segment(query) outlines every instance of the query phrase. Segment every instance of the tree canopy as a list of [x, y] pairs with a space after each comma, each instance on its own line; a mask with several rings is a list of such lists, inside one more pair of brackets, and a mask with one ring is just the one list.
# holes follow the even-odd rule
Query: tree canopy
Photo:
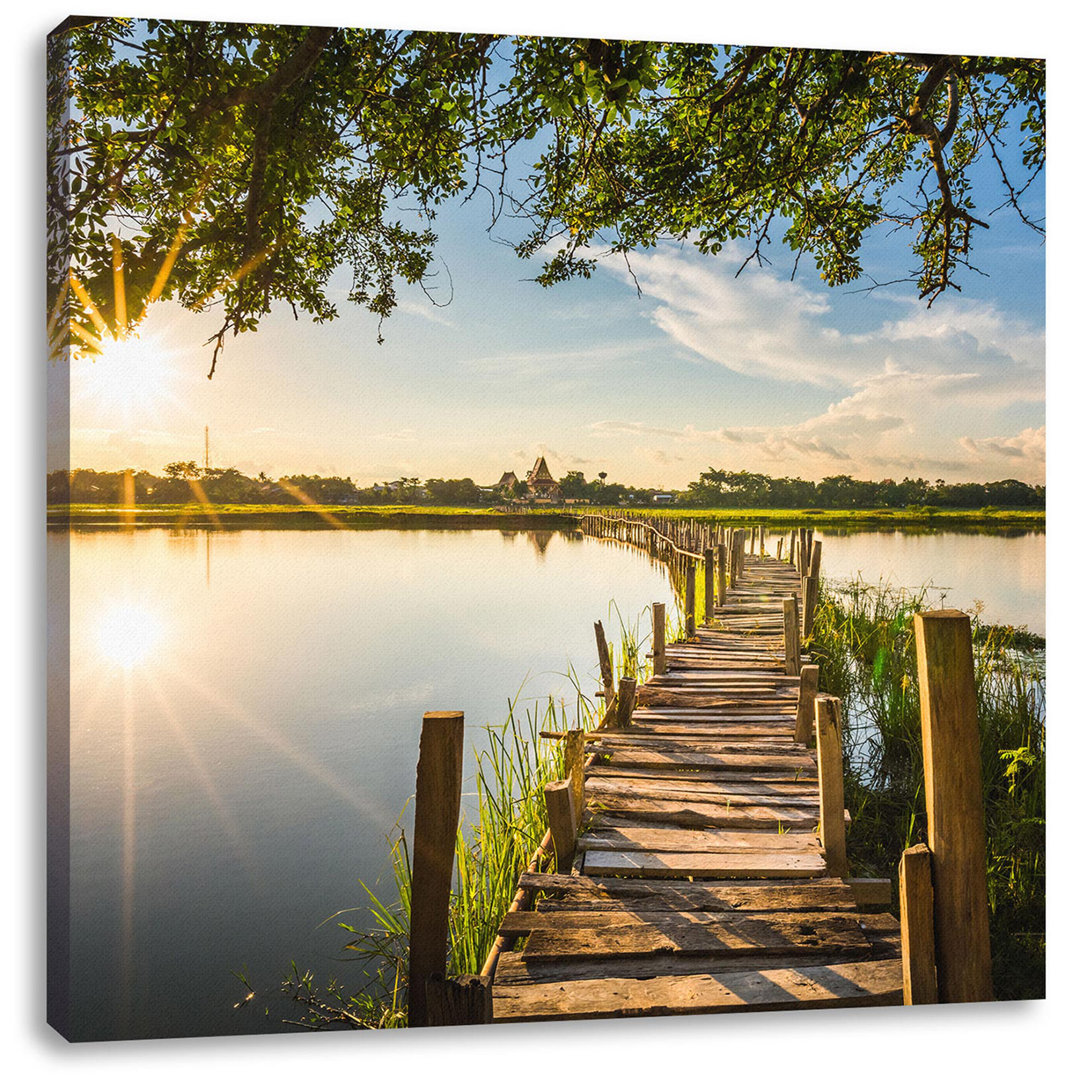
[[[212, 362], [228, 334], [253, 329], [277, 302], [322, 322], [339, 314], [328, 290], [331, 273], [344, 266], [352, 273], [348, 299], [385, 318], [402, 282], [423, 288], [434, 258], [436, 209], [449, 200], [484, 198], [495, 221], [515, 224], [517, 253], [545, 259], [536, 279], [546, 285], [589, 272], [601, 254], [625, 254], [672, 237], [712, 254], [738, 238], [760, 259], [775, 230], [797, 258], [807, 254], [830, 286], [854, 282], [864, 274], [859, 251], [867, 231], [880, 224], [906, 231], [914, 264], [897, 272], [928, 302], [961, 284], [992, 211], [1007, 206], [1034, 230], [1043, 228], [1024, 200], [1045, 158], [1045, 64], [1033, 59], [195, 22], [71, 19], [49, 38], [49, 340], [91, 349], [107, 335], [125, 333], [156, 299], [171, 299], [194, 311], [218, 304], [222, 316]], [[973, 181], [981, 160], [1001, 177], [991, 204]]]

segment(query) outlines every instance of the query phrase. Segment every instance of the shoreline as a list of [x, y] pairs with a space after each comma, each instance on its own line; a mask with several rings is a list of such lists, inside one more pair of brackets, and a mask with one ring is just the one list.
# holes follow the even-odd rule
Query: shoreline
[[[55, 504], [47, 507], [47, 525], [155, 526], [162, 525], [240, 527], [246, 526], [357, 527], [497, 528], [519, 530], [576, 528], [581, 514], [553, 508], [519, 511], [470, 507], [364, 506], [323, 506], [243, 504], [204, 505], [196, 503], [127, 509], [105, 504]], [[656, 516], [782, 527], [815, 525], [827, 528], [850, 526], [880, 528], [898, 527], [930, 530], [964, 528], [990, 529], [1017, 528], [1045, 531], [1045, 510], [984, 510], [942, 509], [929, 512], [881, 509], [840, 509], [633, 508], [631, 514], [645, 513]], [[585, 513], [612, 513], [612, 508], [585, 509]]]

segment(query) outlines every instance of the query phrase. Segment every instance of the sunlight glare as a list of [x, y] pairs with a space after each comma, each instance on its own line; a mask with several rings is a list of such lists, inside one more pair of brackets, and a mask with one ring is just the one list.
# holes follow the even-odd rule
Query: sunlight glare
[[97, 624], [97, 642], [102, 655], [110, 662], [129, 671], [146, 660], [154, 651], [164, 635], [164, 624], [159, 614], [138, 603], [124, 601], [115, 603], [103, 612]]
[[122, 339], [108, 340], [103, 344], [101, 354], [95, 358], [85, 357], [72, 369], [72, 395], [83, 404], [96, 410], [102, 423], [108, 426], [122, 424], [129, 429], [157, 414], [157, 409], [173, 397], [173, 385], [177, 372], [172, 363], [172, 352], [153, 332], [140, 335], [132, 333]]

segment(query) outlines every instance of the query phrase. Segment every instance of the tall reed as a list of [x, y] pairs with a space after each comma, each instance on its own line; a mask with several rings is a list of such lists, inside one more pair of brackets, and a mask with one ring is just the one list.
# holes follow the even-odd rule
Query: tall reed
[[[918, 682], [912, 616], [929, 607], [927, 590], [910, 592], [858, 580], [826, 584], [820, 596], [809, 647], [821, 668], [821, 690], [841, 697], [845, 716], [844, 748], [846, 801], [852, 817], [848, 848], [858, 873], [895, 877], [903, 848], [926, 839], [926, 827]], [[1045, 993], [1045, 673], [1041, 654], [1028, 648], [1033, 636], [1009, 627], [984, 625], [978, 612], [973, 613], [974, 656], [987, 846], [987, 877], [990, 906], [995, 995], [1000, 998], [1038, 997]]]

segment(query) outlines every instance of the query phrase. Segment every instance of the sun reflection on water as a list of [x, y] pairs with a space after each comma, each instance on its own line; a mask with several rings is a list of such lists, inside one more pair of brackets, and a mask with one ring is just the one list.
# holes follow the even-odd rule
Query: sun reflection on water
[[165, 625], [160, 613], [136, 601], [121, 600], [114, 601], [103, 610], [97, 622], [96, 633], [97, 644], [103, 658], [126, 671], [130, 671], [143, 663], [155, 653], [165, 635]]

